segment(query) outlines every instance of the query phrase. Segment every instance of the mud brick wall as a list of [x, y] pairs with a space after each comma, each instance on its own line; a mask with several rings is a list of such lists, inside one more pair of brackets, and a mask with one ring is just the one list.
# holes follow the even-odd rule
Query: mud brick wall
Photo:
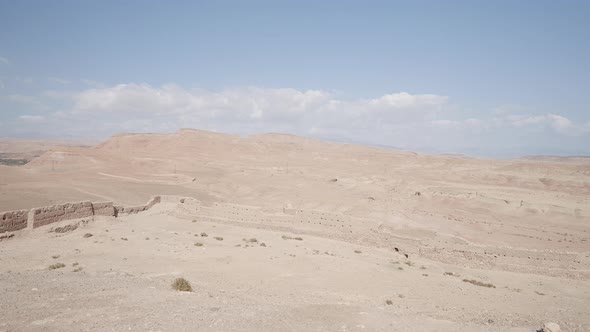
[[63, 220], [74, 219], [89, 217], [93, 216], [93, 209], [91, 201], [83, 201], [85, 202], [68, 203], [45, 207], [38, 208], [31, 210], [33, 228], [35, 228]]
[[113, 202], [100, 202], [96, 203], [92, 203], [92, 204], [94, 215], [107, 216], [115, 216], [115, 208]]
[[0, 212], [0, 233], [11, 232], [20, 230], [26, 228], [27, 226], [28, 210], [19, 210], [15, 211]]

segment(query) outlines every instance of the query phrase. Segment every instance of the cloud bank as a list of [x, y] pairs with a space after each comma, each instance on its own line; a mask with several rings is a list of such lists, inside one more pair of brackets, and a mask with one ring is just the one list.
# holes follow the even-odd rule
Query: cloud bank
[[47, 91], [37, 96], [8, 95], [3, 101], [21, 105], [26, 111], [17, 116], [14, 122], [14, 134], [26, 135], [36, 131], [53, 136], [80, 136], [105, 137], [116, 132], [171, 132], [184, 127], [196, 128], [241, 134], [250, 134], [268, 132], [282, 132], [335, 140], [382, 145], [435, 152], [462, 152], [480, 154], [496, 154], [481, 152], [486, 149], [505, 151], [523, 149], [535, 142], [551, 146], [556, 137], [573, 145], [590, 133], [590, 124], [578, 124], [561, 114], [525, 114], [522, 109], [506, 109], [491, 111], [488, 118], [460, 117], [459, 106], [452, 103], [447, 96], [432, 94], [414, 94], [406, 92], [396, 92], [366, 99], [346, 99], [331, 91], [245, 87], [212, 91], [201, 89], [189, 89], [173, 84], [156, 87], [146, 84], [129, 83], [111, 86], [90, 88], [79, 91]]

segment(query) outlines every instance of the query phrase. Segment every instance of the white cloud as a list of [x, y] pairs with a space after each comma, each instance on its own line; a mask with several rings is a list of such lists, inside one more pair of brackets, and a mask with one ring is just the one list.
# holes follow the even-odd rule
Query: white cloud
[[562, 132], [564, 132], [573, 127], [573, 125], [572, 121], [565, 117], [559, 115], [551, 114], [550, 114], [546, 116], [549, 122], [550, 120], [550, 125], [556, 130]]
[[36, 115], [23, 115], [19, 116], [19, 119], [28, 122], [41, 122], [46, 119], [45, 118], [44, 116]]
[[0, 56], [0, 63], [5, 64], [9, 64], [9, 60], [7, 58], [3, 57]]
[[340, 98], [325, 90], [300, 90], [289, 88], [278, 89], [254, 87], [237, 88], [214, 91], [199, 89], [188, 89], [172, 84], [157, 87], [146, 84], [129, 83], [106, 87], [97, 86], [79, 91], [46, 91], [37, 96], [10, 95], [0, 99], [21, 104], [21, 114], [29, 113], [33, 105], [53, 105], [44, 115], [21, 115], [20, 124], [26, 130], [25, 121], [31, 123], [28, 130], [38, 130], [35, 122], [43, 121], [59, 135], [82, 136], [86, 135], [105, 136], [118, 132], [170, 132], [186, 127], [241, 134], [250, 134], [268, 132], [281, 132], [363, 143], [386, 145], [418, 150], [462, 152], [490, 148], [506, 147], [515, 144], [550, 144], [562, 140], [569, 140], [575, 144], [580, 135], [590, 134], [590, 123], [578, 124], [562, 114], [551, 113], [539, 115], [526, 114], [526, 108], [518, 106], [506, 106], [494, 110], [492, 118], [464, 117], [465, 111], [451, 104], [448, 97], [434, 94], [393, 93], [375, 97], [349, 100]]
[[578, 135], [586, 131], [583, 125], [576, 125], [569, 119], [564, 116], [555, 114], [546, 114], [542, 115], [508, 115], [500, 119], [500, 123], [506, 123], [511, 126], [518, 127], [545, 127], [547, 126], [559, 133], [569, 135]]
[[[336, 136], [364, 138], [364, 131], [382, 131], [384, 126], [403, 123], [418, 122], [435, 119], [436, 115], [447, 103], [448, 97], [429, 94], [394, 93], [371, 99], [343, 100], [334, 98], [330, 92], [319, 90], [310, 90], [302, 91], [289, 88], [277, 89], [252, 87], [228, 89], [217, 92], [199, 89], [189, 90], [173, 84], [156, 87], [145, 84], [122, 84], [107, 88], [88, 89], [72, 96], [74, 103], [70, 114], [81, 116], [92, 113], [119, 118], [121, 125], [129, 123], [127, 117], [157, 117], [161, 121], [152, 130], [160, 129], [165, 121], [168, 127], [194, 127], [245, 134], [274, 131], [310, 135]], [[148, 128], [150, 123], [141, 126], [141, 130]]]

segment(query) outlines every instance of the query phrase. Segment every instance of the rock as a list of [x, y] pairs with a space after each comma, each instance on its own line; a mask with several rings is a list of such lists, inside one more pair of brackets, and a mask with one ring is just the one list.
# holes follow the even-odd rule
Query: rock
[[548, 322], [544, 324], [543, 327], [542, 331], [545, 332], [560, 332], [561, 330], [560, 326], [557, 324], [552, 322]]

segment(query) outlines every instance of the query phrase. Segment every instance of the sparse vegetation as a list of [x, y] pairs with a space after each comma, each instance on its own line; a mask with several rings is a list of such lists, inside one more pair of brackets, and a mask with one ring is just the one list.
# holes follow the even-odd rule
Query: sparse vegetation
[[535, 291], [536, 294], [542, 296], [546, 295], [545, 294], [541, 292]]
[[81, 267], [77, 267], [77, 268], [72, 271], [74, 272], [78, 272], [82, 271], [83, 268]]
[[496, 286], [490, 283], [486, 283], [472, 279], [463, 279], [463, 282], [465, 282], [473, 284], [478, 286], [492, 288], [496, 288]]
[[0, 158], [0, 165], [11, 166], [20, 166], [24, 165], [28, 163], [28, 160], [26, 159], [14, 159], [4, 158]]
[[223, 241], [223, 237], [214, 237], [214, 239], [219, 241]]
[[208, 234], [203, 232], [199, 234], [201, 235], [199, 236], [204, 237], [208, 237]]
[[261, 248], [262, 247], [266, 247], [266, 244], [264, 243], [260, 243]]
[[57, 259], [61, 256], [59, 255], [53, 255], [52, 257], [53, 259]]
[[242, 240], [248, 243], [256, 243], [259, 241], [255, 238], [245, 239], [245, 238]]
[[203, 243], [199, 242], [196, 242], [194, 245], [198, 247], [204, 246], [203, 245]]
[[414, 267], [415, 264], [411, 261], [407, 261], [403, 263], [407, 265], [407, 266]]
[[93, 234], [91, 233], [86, 233], [82, 236], [85, 238], [88, 238], [93, 236]]
[[360, 250], [355, 250], [354, 252], [358, 254], [362, 253], [362, 251]]
[[71, 265], [74, 267], [80, 265], [78, 264], [80, 263], [76, 262]]
[[193, 291], [192, 287], [189, 282], [186, 279], [182, 278], [176, 278], [172, 284], [172, 288], [178, 291], [188, 292], [192, 292]]
[[79, 224], [80, 223], [75, 223], [77, 224], [71, 224], [60, 227], [56, 227], [52, 228], [51, 232], [60, 233], [64, 233], [72, 231], [78, 228]]
[[128, 239], [124, 237], [121, 237], [121, 240], [126, 241], [128, 241]]
[[460, 275], [453, 272], [444, 272], [443, 275], [452, 276], [459, 277]]
[[49, 270], [52, 270], [62, 268], [66, 266], [65, 264], [61, 263], [55, 263], [57, 264], [53, 264], [49, 266]]
[[398, 270], [404, 270], [404, 268], [400, 266], [399, 265]]
[[421, 266], [420, 267], [421, 270], [426, 270], [427, 268], [423, 265]]
[[304, 239], [301, 237], [293, 237], [285, 235], [282, 235], [282, 239], [287, 240], [296, 240], [301, 241]]
[[386, 304], [389, 305], [393, 305], [393, 301], [388, 299], [387, 301], [386, 299]]

